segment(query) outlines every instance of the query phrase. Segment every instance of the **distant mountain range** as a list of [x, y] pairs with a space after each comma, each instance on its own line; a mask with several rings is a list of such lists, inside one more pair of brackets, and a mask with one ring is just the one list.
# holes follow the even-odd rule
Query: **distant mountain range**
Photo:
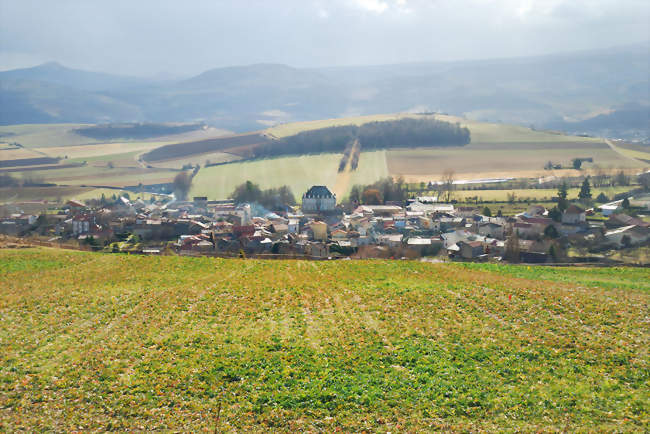
[[0, 72], [0, 124], [67, 122], [109, 123], [114, 122], [203, 122], [217, 127], [240, 131], [254, 130], [276, 123], [353, 115], [413, 111], [435, 111], [467, 116], [478, 120], [594, 131], [602, 131], [612, 114], [631, 107], [642, 112], [637, 116], [621, 113], [626, 119], [624, 130], [645, 131], [648, 137], [647, 107], [650, 103], [650, 46], [646, 44], [608, 49], [523, 58], [329, 68], [295, 68], [284, 65], [266, 64], [212, 69], [190, 79], [161, 81], [70, 69], [56, 63], [49, 63], [31, 68]]

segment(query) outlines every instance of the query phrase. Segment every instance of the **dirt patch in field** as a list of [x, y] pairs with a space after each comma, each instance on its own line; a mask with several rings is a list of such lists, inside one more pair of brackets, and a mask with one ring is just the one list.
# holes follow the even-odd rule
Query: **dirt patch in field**
[[223, 152], [238, 155], [243, 157], [247, 157], [251, 155], [254, 148], [259, 145], [267, 143], [270, 140], [265, 136], [259, 133], [250, 133], [236, 136], [223, 137], [184, 143], [177, 143], [164, 146], [155, 149], [143, 155], [142, 160], [149, 162], [155, 162], [175, 159], [214, 152]]

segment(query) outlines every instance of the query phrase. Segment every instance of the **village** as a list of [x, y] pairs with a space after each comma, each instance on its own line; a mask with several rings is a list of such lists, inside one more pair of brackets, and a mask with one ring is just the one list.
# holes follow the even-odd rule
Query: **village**
[[500, 261], [532, 263], [603, 262], [597, 255], [581, 258], [568, 256], [567, 252], [574, 247], [595, 253], [647, 245], [650, 241], [650, 224], [625, 212], [632, 206], [640, 210], [650, 210], [650, 198], [620, 200], [589, 209], [568, 201], [561, 211], [531, 204], [525, 212], [514, 215], [490, 215], [489, 209], [438, 202], [437, 196], [416, 196], [403, 201], [372, 205], [355, 203], [342, 206], [327, 186], [314, 186], [302, 195], [301, 206], [286, 206], [284, 212], [271, 212], [254, 203], [237, 203], [232, 200], [208, 200], [205, 196], [183, 201], [167, 198], [147, 201], [121, 196], [112, 201], [91, 205], [71, 199], [60, 208], [37, 214], [26, 214], [15, 208], [13, 213], [0, 219], [0, 233], [37, 244], [58, 247], [131, 254], [276, 258], [327, 259], [355, 258], [416, 259], [471, 261]]

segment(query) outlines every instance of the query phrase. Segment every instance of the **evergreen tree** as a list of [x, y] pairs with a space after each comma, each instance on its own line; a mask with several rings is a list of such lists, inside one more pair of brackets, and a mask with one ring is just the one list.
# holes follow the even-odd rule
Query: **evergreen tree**
[[557, 257], [558, 257], [555, 245], [551, 245], [549, 249], [549, 255], [553, 260], [553, 262], [557, 262]]
[[562, 213], [558, 208], [559, 207], [555, 207], [550, 210], [549, 209], [548, 217], [554, 220], [555, 221], [559, 222], [561, 221]]
[[582, 161], [580, 158], [574, 158], [572, 161], [573, 168], [577, 170], [579, 170], [581, 169]]
[[559, 234], [557, 230], [554, 225], [551, 224], [546, 227], [544, 231], [544, 235], [549, 238], [558, 238], [559, 236]]
[[560, 212], [563, 212], [568, 206], [567, 195], [568, 197], [568, 188], [566, 182], [567, 181], [563, 181], [558, 190], [557, 197], [558, 195], [558, 208]]
[[578, 197], [581, 201], [585, 201], [591, 199], [592, 195], [591, 192], [591, 188], [589, 180], [589, 176], [587, 176], [584, 180], [581, 187]]
[[483, 212], [482, 214], [487, 217], [491, 217], [492, 215], [490, 208], [486, 206], [485, 208], [484, 206]]

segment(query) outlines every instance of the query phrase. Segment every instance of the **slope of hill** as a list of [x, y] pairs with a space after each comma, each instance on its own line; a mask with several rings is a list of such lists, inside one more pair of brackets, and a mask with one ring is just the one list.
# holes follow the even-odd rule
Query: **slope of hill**
[[101, 123], [113, 120], [141, 120], [143, 117], [139, 107], [103, 94], [90, 92], [45, 81], [36, 81], [20, 79], [0, 79], [0, 125], [7, 125], [29, 123], [62, 123], [66, 122], [85, 123]]
[[10, 431], [80, 430], [261, 431], [287, 432], [306, 431], [579, 431], [643, 431], [649, 421], [650, 396], [647, 381], [650, 332], [647, 320], [650, 275], [646, 269], [557, 268], [505, 266], [472, 266], [392, 261], [303, 262], [145, 257], [33, 249], [18, 251], [0, 250], [0, 339], [0, 423]]
[[634, 104], [629, 104], [619, 107], [609, 112], [601, 114], [579, 121], [570, 122], [564, 121], [557, 121], [547, 124], [551, 128], [564, 131], [569, 133], [578, 134], [586, 132], [595, 135], [607, 137], [616, 137], [630, 140], [633, 139], [650, 144], [650, 105]]
[[[242, 132], [280, 123], [354, 115], [414, 111], [435, 111], [464, 114], [471, 119], [542, 125], [561, 119], [584, 119], [593, 113], [601, 113], [628, 103], [649, 104], [649, 71], [647, 44], [604, 50], [525, 58], [316, 69], [292, 68], [284, 65], [266, 64], [213, 69], [190, 79], [163, 83], [76, 71], [50, 64], [34, 68], [0, 73], [2, 88], [0, 99], [17, 108], [10, 122], [59, 121], [79, 122], [86, 119], [87, 99], [97, 100], [99, 94], [106, 98], [103, 112], [101, 98], [93, 108], [104, 116], [103, 122], [137, 121], [164, 122], [204, 121], [215, 126]], [[39, 89], [35, 86], [32, 92], [20, 91], [20, 83], [26, 81], [74, 88], [78, 93], [58, 94], [58, 116], [45, 117], [51, 111], [41, 107]], [[0, 122], [9, 123], [4, 112]], [[116, 100], [124, 105], [116, 108]]]
[[72, 69], [64, 66], [56, 62], [49, 62], [33, 67], [0, 72], [0, 82], [15, 80], [22, 80], [51, 83], [70, 88], [94, 92], [105, 91], [118, 88], [122, 88], [142, 85], [147, 83], [148, 81], [144, 79], [103, 73]]
[[[513, 125], [478, 122], [446, 115], [385, 114], [283, 124], [266, 130], [267, 136], [281, 138], [307, 131], [335, 126], [358, 125], [370, 122], [403, 119], [407, 117], [424, 118], [431, 117], [468, 127], [471, 134], [471, 144], [458, 147], [421, 147], [404, 148], [405, 142], [383, 151], [371, 152], [362, 149], [360, 162], [351, 182], [338, 192], [339, 199], [344, 198], [354, 184], [371, 184], [386, 176], [403, 177], [409, 182], [438, 181], [446, 171], [453, 171], [457, 180], [472, 180], [494, 178], [557, 176], [576, 176], [600, 168], [628, 170], [645, 167], [647, 163], [629, 156], [597, 138], [571, 136]], [[217, 199], [224, 199], [240, 184], [249, 180], [268, 188], [289, 185], [298, 197], [311, 185], [321, 184], [333, 187], [338, 181], [338, 163], [341, 154], [324, 154], [285, 157], [232, 163], [227, 166], [203, 168], [194, 179], [192, 194]], [[593, 158], [593, 163], [585, 163], [581, 173], [570, 169], [572, 158]], [[543, 170], [549, 160], [566, 168], [557, 170]], [[183, 145], [175, 145], [176, 149], [183, 151]]]

